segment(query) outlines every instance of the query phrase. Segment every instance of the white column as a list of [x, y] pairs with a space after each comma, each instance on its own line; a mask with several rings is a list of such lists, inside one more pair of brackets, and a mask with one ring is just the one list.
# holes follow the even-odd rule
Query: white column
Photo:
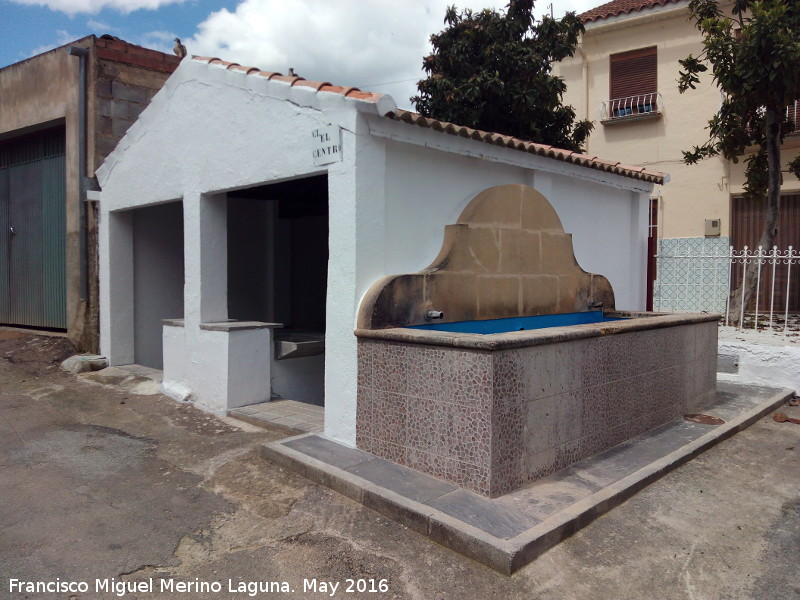
[[100, 337], [101, 353], [106, 356], [110, 365], [130, 364], [135, 362], [134, 337], [134, 286], [133, 253], [133, 211], [122, 211], [116, 212], [102, 211], [99, 225], [100, 299]]
[[645, 310], [647, 294], [647, 243], [649, 216], [649, 192], [633, 192], [631, 194], [631, 228], [630, 237], [632, 245], [631, 250], [630, 277], [628, 286], [632, 297], [631, 310]]
[[227, 206], [225, 194], [203, 194], [191, 193], [185, 195], [183, 204], [184, 218], [184, 244], [185, 278], [184, 301], [186, 326], [195, 331], [201, 322], [218, 322], [227, 320]]
[[329, 264], [326, 321], [325, 384], [325, 436], [345, 444], [355, 446], [357, 379], [357, 347], [354, 331], [358, 307], [362, 296], [374, 281], [385, 274], [385, 237], [384, 233], [386, 176], [385, 171], [386, 153], [385, 142], [367, 135], [365, 122], [356, 123], [355, 134], [343, 130], [343, 161], [331, 166], [329, 173]]

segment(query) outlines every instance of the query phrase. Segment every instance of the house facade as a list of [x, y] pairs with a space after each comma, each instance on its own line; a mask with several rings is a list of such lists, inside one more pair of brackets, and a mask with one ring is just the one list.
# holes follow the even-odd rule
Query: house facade
[[90, 178], [180, 61], [177, 57], [137, 46], [109, 36], [91, 36], [0, 69], [0, 254], [0, 324], [65, 331], [80, 350], [97, 351], [99, 346], [96, 206], [86, 200], [84, 191], [94, 186]]
[[[655, 308], [724, 312], [726, 292], [729, 288], [727, 260], [707, 259], [701, 271], [689, 272], [688, 262], [672, 260], [671, 256], [727, 256], [730, 246], [752, 248], [760, 238], [763, 206], [742, 199], [745, 163], [734, 164], [722, 158], [710, 158], [695, 165], [684, 165], [681, 153], [707, 140], [707, 123], [720, 106], [721, 96], [708, 73], [703, 74], [696, 90], [678, 93], [679, 60], [702, 52], [700, 33], [688, 19], [688, 0], [612, 0], [580, 15], [586, 29], [574, 56], [557, 64], [557, 72], [568, 83], [564, 101], [574, 106], [580, 116], [596, 123], [588, 143], [587, 152], [670, 173], [670, 186], [654, 188], [650, 221], [653, 239], [652, 252], [662, 256], [652, 273]], [[787, 173], [783, 181], [777, 245], [784, 251], [789, 244], [797, 247], [800, 236], [800, 181]], [[792, 133], [786, 138], [781, 155], [786, 164], [800, 152], [800, 136]], [[787, 109], [792, 128], [796, 115], [796, 105]], [[792, 301], [795, 310], [800, 309], [796, 297]]]
[[[358, 353], [355, 331], [362, 302], [373, 283], [392, 274], [423, 272], [439, 255], [447, 226], [456, 223], [470, 201], [489, 187], [515, 184], [533, 188], [552, 204], [566, 233], [574, 235], [574, 257], [585, 271], [604, 275], [613, 287], [618, 309], [644, 309], [648, 204], [654, 185], [666, 181], [662, 173], [446, 123], [398, 109], [391, 97], [195, 56], [183, 61], [96, 173], [101, 190], [90, 194], [100, 207], [101, 350], [113, 365], [136, 363], [163, 369], [163, 391], [217, 412], [282, 397], [325, 406], [325, 436], [350, 445], [356, 445]], [[485, 302], [507, 301], [515, 312], [524, 301], [523, 278], [484, 265], [470, 286], [486, 287]], [[411, 306], [414, 311], [437, 309], [448, 314], [448, 306]], [[509, 260], [518, 260], [522, 252], [509, 250]], [[481, 247], [504, 244], [487, 238]], [[457, 288], [448, 297], [459, 298]]]

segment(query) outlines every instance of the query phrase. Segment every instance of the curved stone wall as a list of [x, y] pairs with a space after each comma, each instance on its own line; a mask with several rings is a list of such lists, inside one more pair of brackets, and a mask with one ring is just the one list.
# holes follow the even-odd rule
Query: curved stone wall
[[549, 201], [540, 193], [529, 186], [513, 184], [492, 187], [480, 193], [466, 207], [456, 223], [445, 226], [444, 241], [439, 254], [430, 266], [418, 273], [394, 275], [382, 278], [372, 285], [363, 299], [358, 316], [358, 328], [377, 329], [423, 324], [427, 310], [444, 311], [444, 322], [450, 322], [587, 311], [593, 303], [602, 303], [604, 309], [614, 309], [614, 294], [606, 277], [582, 271], [575, 258], [571, 235], [565, 232], [558, 216]]

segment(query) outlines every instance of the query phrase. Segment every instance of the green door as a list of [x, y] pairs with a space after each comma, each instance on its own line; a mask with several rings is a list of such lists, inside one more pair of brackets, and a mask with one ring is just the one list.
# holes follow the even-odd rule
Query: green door
[[66, 180], [64, 127], [0, 143], [0, 259], [0, 323], [55, 329], [66, 329]]

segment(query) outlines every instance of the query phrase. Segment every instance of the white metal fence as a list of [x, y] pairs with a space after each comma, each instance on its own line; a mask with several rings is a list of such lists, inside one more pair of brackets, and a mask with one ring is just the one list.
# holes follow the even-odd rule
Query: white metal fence
[[659, 113], [663, 112], [663, 99], [660, 93], [648, 93], [629, 97], [613, 99], [602, 102], [600, 108], [600, 120], [622, 119], [622, 118], [653, 113]]
[[[731, 245], [727, 251], [689, 247], [679, 251], [665, 252], [662, 247], [656, 255], [657, 275], [653, 292], [653, 310], [660, 312], [691, 311], [717, 312], [724, 315], [724, 325], [737, 322], [739, 328], [787, 332], [800, 330], [798, 282], [800, 274], [797, 268], [800, 263], [800, 254], [790, 245], [786, 250], [757, 248], [737, 250]], [[754, 307], [747, 311], [743, 305], [738, 315], [731, 314], [730, 288], [738, 285], [752, 269], [756, 269], [756, 287]]]

